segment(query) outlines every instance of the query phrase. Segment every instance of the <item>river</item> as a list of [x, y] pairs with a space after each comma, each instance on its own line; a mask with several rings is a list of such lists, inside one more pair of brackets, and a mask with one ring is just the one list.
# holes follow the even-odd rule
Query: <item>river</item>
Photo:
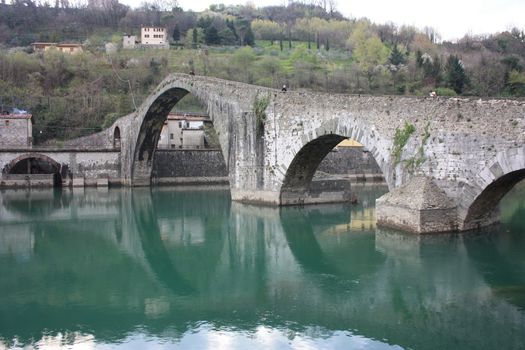
[[0, 193], [0, 348], [83, 349], [502, 349], [525, 349], [525, 186], [522, 182], [501, 202], [502, 224], [483, 231], [465, 234], [445, 234], [421, 237], [376, 228], [374, 222], [374, 200], [387, 190], [380, 186], [354, 186], [360, 203], [280, 208], [251, 206], [230, 202], [228, 190], [213, 188], [199, 190], [167, 188], [6, 191]]

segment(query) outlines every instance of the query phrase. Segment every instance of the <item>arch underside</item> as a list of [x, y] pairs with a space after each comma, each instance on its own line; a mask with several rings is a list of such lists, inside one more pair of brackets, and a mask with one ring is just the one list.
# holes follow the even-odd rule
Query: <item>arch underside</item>
[[181, 88], [170, 88], [156, 98], [147, 111], [142, 121], [133, 157], [132, 172], [132, 182], [134, 186], [146, 186], [150, 185], [154, 154], [156, 150], [161, 131], [165, 121], [169, 113], [180, 100], [190, 92]]
[[[334, 147], [347, 137], [335, 134], [324, 135], [306, 144], [297, 154], [288, 168], [281, 190], [280, 199], [280, 205], [306, 204], [310, 202], [339, 201], [334, 198], [332, 200], [320, 198], [321, 194], [311, 190], [312, 179], [320, 163]], [[350, 194], [340, 193], [343, 197]]]
[[475, 229], [495, 223], [499, 221], [499, 202], [516, 184], [525, 179], [525, 169], [521, 169], [506, 174], [500, 177], [489, 185], [480, 193], [469, 207], [461, 228], [463, 230]]

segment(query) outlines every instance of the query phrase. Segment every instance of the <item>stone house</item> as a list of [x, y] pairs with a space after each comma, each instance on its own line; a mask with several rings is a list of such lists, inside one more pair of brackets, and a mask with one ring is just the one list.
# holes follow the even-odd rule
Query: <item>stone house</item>
[[7, 148], [32, 147], [32, 114], [0, 114], [0, 148], [6, 149]]
[[135, 35], [131, 35], [125, 34], [123, 37], [123, 41], [122, 45], [123, 49], [135, 49], [137, 44], [137, 39]]
[[204, 123], [210, 122], [209, 116], [204, 116], [186, 113], [182, 115], [170, 113], [162, 128], [158, 144], [158, 148], [170, 148], [174, 149], [179, 148], [188, 148], [199, 149], [205, 147], [205, 140]]

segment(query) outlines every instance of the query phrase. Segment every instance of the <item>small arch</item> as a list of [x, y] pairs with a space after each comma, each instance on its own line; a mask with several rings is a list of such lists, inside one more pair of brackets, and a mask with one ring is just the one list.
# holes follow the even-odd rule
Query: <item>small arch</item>
[[122, 148], [121, 147], [121, 134], [120, 129], [117, 125], [114, 129], [113, 136], [113, 148], [118, 149]]
[[339, 144], [344, 140], [352, 140], [367, 148], [366, 157], [372, 157], [380, 170], [383, 179], [391, 190], [393, 186], [392, 170], [389, 160], [389, 153], [381, 146], [389, 143], [377, 131], [365, 124], [356, 123], [354, 119], [334, 117], [334, 119], [327, 121], [312, 131], [299, 137], [298, 141], [306, 138], [311, 139], [311, 135], [321, 135], [305, 144], [297, 143], [297, 149], [293, 151], [294, 157], [287, 169], [280, 190], [279, 205], [287, 205], [344, 201], [351, 200], [351, 193], [349, 187], [342, 183], [332, 192], [328, 191], [324, 194], [322, 188], [310, 189], [313, 177], [325, 157]]
[[37, 174], [53, 174], [53, 183], [56, 188], [62, 186], [62, 178], [67, 176], [68, 171], [67, 166], [62, 165], [46, 155], [34, 153], [22, 155], [14, 159], [2, 169], [2, 174], [24, 174], [28, 175]]
[[311, 182], [316, 170], [321, 162], [332, 149], [343, 140], [347, 138], [343, 136], [334, 134], [324, 135], [304, 145], [296, 155], [288, 168], [281, 188], [280, 201], [280, 205], [297, 204], [303, 204], [309, 192]]

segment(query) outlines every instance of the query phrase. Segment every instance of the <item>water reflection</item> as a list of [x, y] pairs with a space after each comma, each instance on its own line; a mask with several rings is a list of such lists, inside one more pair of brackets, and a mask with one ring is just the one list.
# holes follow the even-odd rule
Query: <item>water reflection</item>
[[523, 195], [510, 200], [504, 209], [505, 221], [498, 231], [482, 235], [446, 235], [423, 237], [376, 230], [373, 224], [373, 202], [386, 189], [369, 187], [360, 189], [358, 206], [328, 205], [299, 208], [264, 208], [231, 203], [226, 191], [175, 191], [168, 188], [102, 191], [88, 190], [78, 195], [68, 191], [4, 192], [0, 197], [0, 343], [12, 347], [20, 345], [84, 344], [142, 348], [153, 341], [158, 346], [189, 348], [298, 348], [446, 348], [523, 348], [525, 269], [523, 225], [524, 204], [516, 204]]

